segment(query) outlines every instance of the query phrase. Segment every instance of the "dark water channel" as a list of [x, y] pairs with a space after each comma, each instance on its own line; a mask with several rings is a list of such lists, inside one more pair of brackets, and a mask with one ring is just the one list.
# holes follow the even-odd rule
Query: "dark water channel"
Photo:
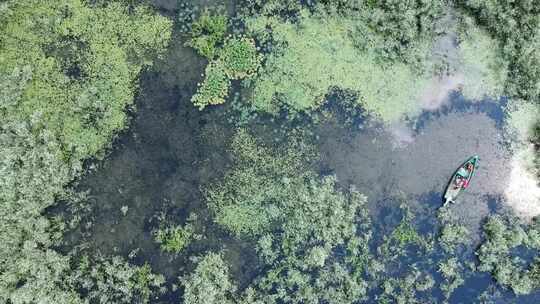
[[[138, 264], [150, 262], [154, 270], [164, 275], [173, 282], [179, 274], [185, 272], [185, 266], [190, 264], [185, 257], [209, 250], [226, 249], [227, 257], [235, 267], [233, 271], [241, 279], [253, 272], [245, 270], [255, 268], [251, 262], [252, 248], [232, 238], [219, 229], [215, 229], [205, 207], [200, 189], [203, 185], [218, 179], [225, 171], [229, 163], [229, 157], [226, 151], [227, 141], [233, 131], [220, 107], [202, 112], [192, 106], [190, 100], [195, 91], [206, 63], [201, 59], [179, 39], [175, 39], [166, 58], [141, 76], [139, 95], [136, 100], [136, 110], [130, 128], [116, 141], [110, 155], [80, 181], [78, 188], [82, 191], [88, 191], [92, 211], [83, 221], [80, 228], [65, 237], [72, 246], [85, 241], [92, 252], [106, 255], [117, 254], [127, 257], [131, 254], [131, 261]], [[191, 212], [196, 212], [199, 218], [196, 224], [206, 227], [208, 238], [199, 241], [178, 257], [161, 253], [159, 246], [154, 240], [151, 231], [158, 226], [157, 216], [164, 212], [172, 222], [183, 224]]]
[[[163, 273], [171, 283], [191, 267], [187, 257], [211, 250], [224, 250], [227, 260], [231, 266], [233, 275], [241, 287], [248, 283], [257, 272], [258, 264], [251, 245], [236, 240], [212, 224], [201, 193], [201, 187], [219, 179], [231, 165], [226, 146], [235, 129], [229, 124], [223, 107], [216, 107], [200, 112], [190, 104], [190, 100], [206, 64], [176, 36], [166, 57], [141, 77], [139, 94], [136, 101], [137, 109], [129, 128], [115, 143], [111, 154], [80, 181], [79, 190], [88, 190], [93, 208], [90, 215], [83, 220], [80, 228], [65, 237], [72, 246], [85, 241], [93, 253], [122, 255], [138, 265], [148, 261], [156, 272]], [[450, 173], [465, 159], [474, 154], [480, 155], [481, 166], [471, 188], [450, 208], [473, 233], [473, 245], [481, 241], [479, 230], [484, 218], [496, 209], [503, 208], [499, 202], [509, 174], [509, 156], [503, 142], [501, 125], [503, 119], [500, 101], [471, 103], [454, 94], [451, 103], [436, 111], [423, 113], [418, 120], [396, 132], [364, 119], [358, 119], [351, 125], [344, 126], [340, 120], [331, 116], [320, 124], [310, 126], [313, 130], [321, 159], [321, 172], [335, 175], [343, 186], [354, 185], [369, 197], [369, 207], [376, 229], [396, 225], [394, 210], [399, 207], [396, 197], [405, 197], [411, 211], [418, 216], [415, 223], [421, 231], [433, 231], [437, 226], [436, 213], [441, 204], [441, 195]], [[163, 212], [182, 225], [192, 211], [199, 216], [197, 225], [205, 226], [207, 238], [197, 241], [178, 257], [162, 253], [151, 235], [151, 230], [156, 227], [156, 215]], [[488, 274], [479, 273], [467, 278], [465, 285], [457, 289], [450, 303], [470, 303], [487, 288], [493, 288], [495, 303], [539, 303], [539, 294], [518, 298], [496, 286]], [[403, 131], [408, 135], [402, 140]]]

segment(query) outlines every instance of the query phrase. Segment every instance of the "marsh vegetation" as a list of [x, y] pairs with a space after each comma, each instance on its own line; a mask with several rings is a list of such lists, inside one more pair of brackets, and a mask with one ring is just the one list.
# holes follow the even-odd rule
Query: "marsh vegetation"
[[[532, 2], [470, 1], [349, 1], [335, 0], [313, 1], [137, 1], [20, 1], [8, 0], [0, 3], [0, 258], [0, 303], [250, 303], [497, 303], [504, 302], [537, 303], [540, 299], [540, 189], [539, 184], [540, 4]], [[480, 154], [482, 164], [469, 189], [452, 205], [442, 207], [441, 194], [456, 166], [472, 154]]]

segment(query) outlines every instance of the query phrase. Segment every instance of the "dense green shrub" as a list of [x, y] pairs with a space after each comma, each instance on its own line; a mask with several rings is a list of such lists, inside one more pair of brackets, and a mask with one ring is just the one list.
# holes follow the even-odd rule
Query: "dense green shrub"
[[236, 291], [236, 287], [230, 278], [228, 267], [220, 254], [212, 253], [207, 253], [197, 264], [196, 268], [192, 273], [185, 277], [180, 278], [181, 282], [185, 289], [183, 299], [183, 303], [190, 304], [234, 304], [234, 295]]
[[[530, 225], [525, 227], [521, 224], [517, 218], [513, 218], [509, 216], [504, 217], [499, 215], [495, 215], [490, 217], [484, 226], [485, 240], [480, 247], [477, 253], [480, 261], [479, 270], [484, 271], [491, 272], [496, 280], [501, 284], [510, 288], [517, 294], [527, 294], [532, 292], [540, 287], [540, 281], [537, 280], [536, 265], [540, 250], [540, 224], [538, 220]], [[536, 260], [524, 267], [527, 264], [515, 249], [534, 251]]]
[[213, 61], [206, 66], [205, 73], [205, 77], [202, 83], [199, 83], [197, 92], [191, 98], [192, 103], [201, 110], [210, 105], [215, 105], [224, 103], [228, 93], [231, 84], [221, 61]]
[[[246, 303], [262, 302], [267, 303], [283, 302], [292, 303], [352, 303], [365, 297], [367, 285], [362, 278], [368, 258], [369, 220], [364, 206], [366, 198], [354, 190], [344, 193], [338, 190], [334, 176], [320, 179], [305, 164], [312, 150], [302, 142], [294, 139], [277, 151], [260, 143], [245, 131], [240, 131], [233, 140], [232, 147], [235, 157], [235, 166], [219, 184], [211, 186], [207, 191], [208, 204], [215, 215], [217, 222], [240, 238], [249, 239], [256, 237], [258, 255], [268, 268], [240, 297]], [[340, 258], [333, 257], [336, 250], [344, 250], [345, 255]]]
[[218, 48], [223, 42], [227, 30], [228, 22], [227, 16], [219, 14], [212, 14], [207, 8], [196, 21], [191, 24], [190, 38], [186, 44], [187, 45], [193, 47], [201, 55], [209, 60], [214, 59], [218, 52]]
[[163, 276], [152, 273], [150, 266], [146, 264], [140, 267], [131, 265], [119, 257], [114, 257], [110, 259], [106, 259], [100, 256], [91, 260], [88, 256], [83, 256], [71, 275], [70, 279], [72, 280], [74, 285], [84, 294], [86, 299], [92, 303], [148, 303], [152, 300], [154, 300], [153, 296], [159, 295], [165, 291], [164, 286], [165, 280]]
[[78, 303], [81, 297], [65, 278], [70, 274], [69, 257], [60, 255], [49, 247], [57, 244], [51, 233], [58, 233], [57, 228], [42, 214], [60, 198], [65, 198], [63, 187], [81, 171], [81, 161], [90, 157], [99, 156], [115, 134], [126, 125], [125, 107], [133, 102], [138, 74], [145, 65], [151, 64], [151, 60], [164, 51], [170, 36], [171, 22], [155, 14], [145, 6], [128, 7], [116, 2], [93, 6], [78, 0], [70, 0], [61, 2], [52, 1], [5, 1], [0, 4], [0, 31], [2, 35], [0, 46], [0, 173], [0, 288], [0, 302], [17, 303]]
[[255, 43], [252, 39], [245, 37], [230, 37], [225, 41], [224, 45], [219, 54], [219, 58], [224, 67], [225, 71], [230, 79], [243, 79], [254, 75], [259, 67], [261, 59], [261, 55], [258, 54]]

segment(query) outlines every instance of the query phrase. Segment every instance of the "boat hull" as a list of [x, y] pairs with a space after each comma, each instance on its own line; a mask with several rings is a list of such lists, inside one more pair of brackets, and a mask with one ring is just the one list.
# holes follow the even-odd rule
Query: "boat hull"
[[469, 185], [472, 178], [473, 177], [478, 166], [479, 157], [475, 155], [465, 161], [462, 165], [457, 168], [449, 182], [445, 191], [444, 195], [445, 205], [450, 202], [454, 202], [458, 195], [466, 189], [466, 187], [460, 186], [456, 186], [456, 178], [458, 177], [458, 173], [461, 168], [467, 169], [468, 164], [472, 164], [472, 169], [467, 176], [466, 181], [467, 186]]

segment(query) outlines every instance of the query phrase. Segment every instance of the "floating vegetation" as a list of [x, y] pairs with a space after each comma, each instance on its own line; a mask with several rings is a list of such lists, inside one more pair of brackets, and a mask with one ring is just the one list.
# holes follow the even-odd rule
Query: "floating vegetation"
[[461, 22], [460, 27], [458, 51], [458, 55], [460, 59], [457, 68], [457, 73], [463, 78], [461, 88], [462, 94], [467, 98], [473, 100], [482, 100], [487, 97], [496, 98], [503, 96], [508, 74], [508, 63], [502, 57], [502, 51], [497, 41], [489, 36], [487, 32], [476, 25], [472, 19], [468, 18], [464, 18]]
[[271, 35], [274, 44], [272, 53], [266, 55], [265, 65], [260, 74], [255, 80], [251, 100], [254, 106], [259, 110], [271, 113], [277, 113], [281, 105], [286, 105], [291, 112], [308, 112], [320, 107], [331, 88], [336, 87], [358, 91], [357, 103], [386, 122], [395, 121], [405, 114], [416, 113], [419, 109], [417, 103], [418, 92], [426, 85], [429, 78], [418, 74], [417, 70], [407, 64], [397, 62], [390, 65], [381, 64], [373, 53], [360, 51], [349, 36], [348, 29], [354, 28], [354, 20], [328, 14], [311, 14], [303, 10], [298, 25], [288, 22], [284, 22], [274, 17], [257, 17], [247, 21], [248, 29], [261, 40]]
[[209, 63], [206, 68], [203, 82], [198, 84], [199, 87], [196, 93], [192, 96], [191, 101], [201, 110], [210, 105], [216, 105], [224, 103], [229, 91], [231, 84], [231, 80], [236, 80], [253, 77], [260, 66], [261, 57], [258, 53], [253, 39], [240, 36], [239, 37], [231, 36], [225, 38], [225, 34], [227, 29], [227, 17], [222, 15], [210, 15], [206, 10], [192, 26], [191, 34], [192, 38], [186, 44], [196, 49], [200, 54], [208, 59]]
[[[0, 303], [118, 303], [259, 304], [436, 303], [538, 301], [540, 286], [540, 234], [539, 141], [540, 55], [539, 8], [529, 2], [424, 0], [420, 1], [301, 1], [255, 0], [219, 2], [153, 1], [151, 6], [140, 2], [3, 0], [0, 6], [0, 217]], [[440, 193], [458, 158], [479, 153], [484, 161], [474, 183], [458, 204], [441, 207]], [[121, 134], [132, 116], [133, 130]], [[393, 135], [400, 141], [399, 146], [387, 138]]]
[[[539, 263], [540, 263], [540, 222], [537, 220], [530, 225], [526, 226], [517, 219], [510, 216], [495, 215], [490, 217], [484, 226], [484, 232], [486, 240], [482, 244], [478, 250], [478, 256], [480, 263], [477, 270], [491, 272], [496, 280], [501, 284], [509, 287], [517, 294], [527, 294], [532, 292], [540, 287]], [[524, 256], [527, 253], [534, 253], [532, 258], [525, 259]]]

